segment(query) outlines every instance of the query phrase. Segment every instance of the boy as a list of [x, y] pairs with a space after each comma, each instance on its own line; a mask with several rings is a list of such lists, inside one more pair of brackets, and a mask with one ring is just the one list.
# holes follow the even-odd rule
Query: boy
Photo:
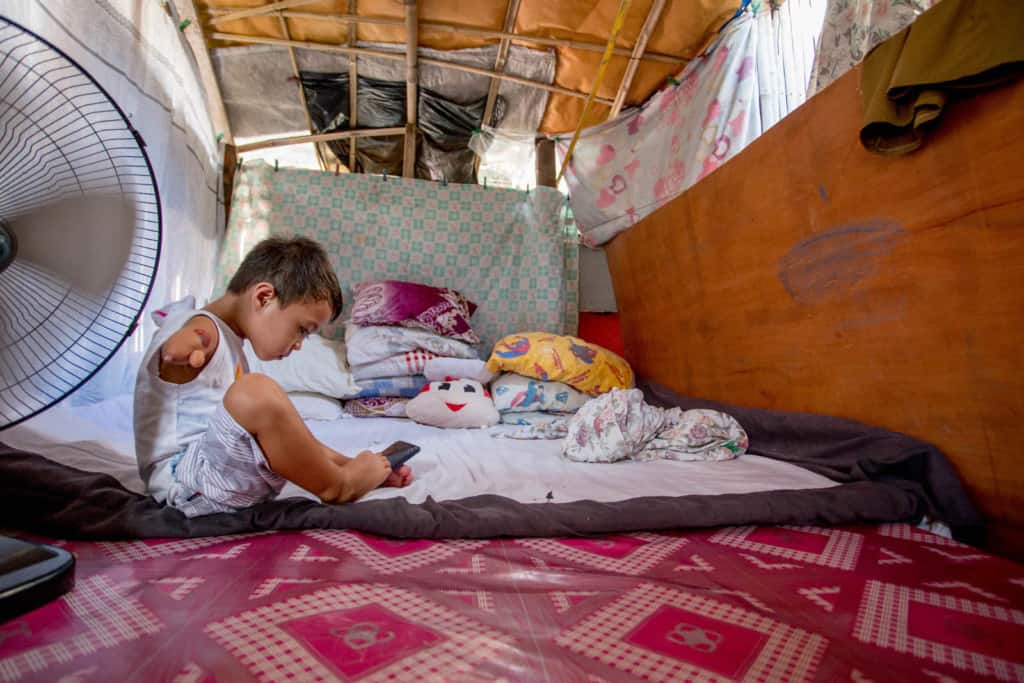
[[406, 486], [412, 479], [408, 465], [393, 473], [385, 456], [365, 450], [352, 459], [336, 452], [314, 438], [279, 385], [264, 375], [248, 374], [241, 343], [248, 339], [256, 356], [263, 360], [280, 359], [300, 348], [304, 339], [341, 313], [343, 303], [339, 283], [321, 246], [306, 238], [269, 238], [256, 245], [239, 266], [224, 295], [201, 310], [171, 311], [152, 341], [137, 375], [134, 397], [134, 431], [140, 472], [152, 497], [182, 511], [188, 517], [245, 508], [274, 497], [288, 480], [315, 494], [328, 503], [352, 502], [379, 485]]

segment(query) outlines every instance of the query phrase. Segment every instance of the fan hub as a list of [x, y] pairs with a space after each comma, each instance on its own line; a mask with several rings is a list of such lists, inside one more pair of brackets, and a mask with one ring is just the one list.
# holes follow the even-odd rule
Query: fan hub
[[17, 243], [13, 233], [8, 230], [6, 225], [3, 220], [0, 220], [0, 272], [2, 272], [13, 260], [17, 252]]

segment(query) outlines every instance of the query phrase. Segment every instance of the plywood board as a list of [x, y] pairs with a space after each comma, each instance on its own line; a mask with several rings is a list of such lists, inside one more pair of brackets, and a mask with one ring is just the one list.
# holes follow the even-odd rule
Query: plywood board
[[928, 145], [909, 157], [882, 157], [865, 152], [857, 140], [860, 118], [859, 72], [854, 70], [804, 105], [709, 177], [613, 241], [607, 248], [628, 358], [639, 373], [687, 394], [758, 407], [835, 414], [901, 431], [939, 445], [954, 462], [992, 526], [992, 546], [1021, 558], [1024, 554], [1024, 362], [1024, 185], [1020, 172], [1024, 149], [1024, 81], [951, 105]]

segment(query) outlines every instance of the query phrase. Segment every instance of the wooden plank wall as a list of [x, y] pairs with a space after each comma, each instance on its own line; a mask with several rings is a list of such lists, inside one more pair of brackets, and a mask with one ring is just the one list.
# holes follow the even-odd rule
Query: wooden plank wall
[[853, 71], [801, 107], [709, 177], [613, 241], [606, 249], [621, 317], [626, 356], [639, 373], [685, 394], [758, 407], [835, 414], [901, 431], [936, 444], [949, 454], [990, 523], [988, 548], [1024, 559], [1024, 216], [1024, 81], [952, 105], [927, 145], [909, 157], [886, 158], [867, 153], [858, 142], [860, 119], [859, 71]]

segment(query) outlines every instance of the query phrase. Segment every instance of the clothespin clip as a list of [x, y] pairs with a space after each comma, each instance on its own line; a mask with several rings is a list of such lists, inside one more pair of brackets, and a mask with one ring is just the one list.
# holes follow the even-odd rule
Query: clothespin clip
[[243, 159], [242, 157], [238, 157], [236, 161], [236, 172], [237, 172], [241, 171], [243, 163]]
[[183, 31], [192, 23], [191, 19], [185, 18], [178, 25], [179, 31]]
[[383, 169], [382, 174], [382, 178], [384, 182], [387, 182], [387, 170], [385, 169]]
[[274, 171], [277, 172], [278, 172], [279, 168], [279, 163], [277, 159], [275, 159], [274, 164]]
[[222, 141], [224, 137], [224, 133], [218, 133], [215, 138], [215, 140], [218, 144]]
[[442, 174], [442, 185], [443, 187], [447, 187], [448, 184], [447, 179], [445, 174]]
[[334, 175], [336, 176], [336, 177], [340, 175], [340, 161], [336, 162], [336, 166]]
[[672, 76], [668, 76], [666, 79], [668, 83], [672, 85], [672, 86], [676, 86], [680, 85], [680, 81]]
[[530, 191], [530, 186], [527, 182], [525, 194], [528, 195], [529, 195]]
[[483, 186], [486, 191], [487, 188], [487, 176], [483, 177]]

